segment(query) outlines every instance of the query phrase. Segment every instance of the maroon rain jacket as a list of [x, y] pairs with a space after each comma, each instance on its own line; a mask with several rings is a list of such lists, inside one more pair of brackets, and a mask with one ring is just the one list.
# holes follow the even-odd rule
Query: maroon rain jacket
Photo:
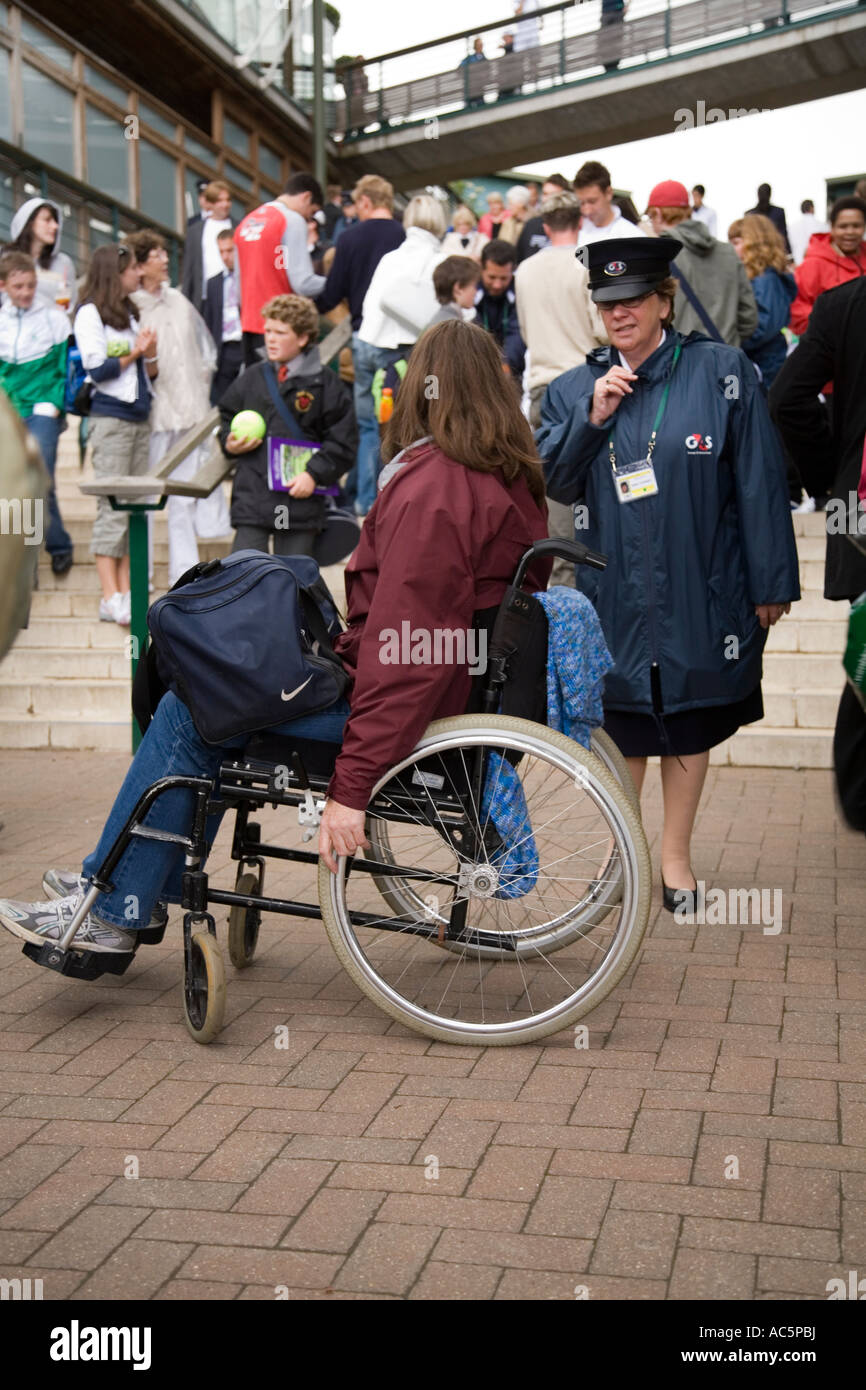
[[[536, 503], [522, 477], [509, 487], [498, 473], [482, 474], [450, 459], [432, 443], [417, 448], [381, 492], [364, 525], [359, 543], [345, 571], [349, 626], [335, 645], [352, 678], [351, 713], [327, 795], [345, 806], [364, 810], [379, 778], [413, 749], [431, 720], [465, 713], [472, 678], [466, 664], [390, 664], [382, 660], [391, 632], [401, 633], [401, 624], [410, 622], [412, 631], [471, 630], [475, 611], [498, 605], [525, 549], [547, 534], [545, 510]], [[544, 558], [530, 566], [524, 585], [530, 591], [546, 588], [552, 562]]]

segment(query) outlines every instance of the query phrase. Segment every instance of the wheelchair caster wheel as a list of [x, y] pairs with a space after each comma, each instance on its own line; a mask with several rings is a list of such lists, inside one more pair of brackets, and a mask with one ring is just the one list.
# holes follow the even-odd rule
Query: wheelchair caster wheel
[[[230, 911], [228, 921], [228, 935], [229, 957], [236, 969], [244, 969], [252, 963], [256, 949], [261, 921], [261, 910], [256, 907], [233, 906]], [[261, 895], [261, 875], [248, 872], [240, 875], [235, 886], [235, 893], [247, 895]]]
[[184, 979], [184, 1018], [187, 1029], [195, 1041], [201, 1044], [209, 1043], [222, 1029], [226, 999], [225, 971], [221, 951], [214, 937], [207, 930], [197, 932], [190, 940], [189, 958]]

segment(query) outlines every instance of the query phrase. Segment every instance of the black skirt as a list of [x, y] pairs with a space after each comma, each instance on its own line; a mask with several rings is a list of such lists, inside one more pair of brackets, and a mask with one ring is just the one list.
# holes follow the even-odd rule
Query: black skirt
[[625, 757], [671, 756], [687, 756], [704, 752], [730, 738], [741, 726], [761, 719], [764, 713], [761, 689], [760, 684], [748, 696], [738, 702], [663, 715], [661, 721], [667, 741], [654, 717], [643, 713], [604, 709], [604, 727]]

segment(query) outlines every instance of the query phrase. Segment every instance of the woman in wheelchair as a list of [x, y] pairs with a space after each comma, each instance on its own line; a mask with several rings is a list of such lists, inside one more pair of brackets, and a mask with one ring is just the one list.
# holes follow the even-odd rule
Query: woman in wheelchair
[[[346, 571], [348, 626], [335, 645], [351, 677], [351, 711], [344, 701], [268, 732], [340, 744], [321, 819], [318, 852], [333, 874], [338, 859], [369, 847], [364, 818], [374, 789], [384, 774], [412, 752], [430, 722], [465, 713], [473, 681], [467, 664], [423, 659], [424, 637], [435, 654], [437, 633], [468, 634], [495, 611], [526, 550], [547, 533], [543, 475], [531, 434], [492, 338], [480, 328], [453, 320], [428, 331], [415, 348], [384, 442], [379, 494]], [[226, 756], [248, 744], [247, 735], [217, 747], [203, 742], [183, 701], [170, 692], [164, 696], [129, 769], [96, 846], [79, 872], [51, 868], [42, 879], [48, 902], [0, 901], [0, 923], [16, 936], [36, 945], [62, 939], [94, 877], [142, 796], [157, 780], [176, 776], [217, 779]], [[128, 956], [136, 944], [135, 932], [164, 926], [167, 901], [180, 902], [185, 849], [175, 841], [133, 837], [111, 873], [112, 892], [98, 894], [70, 944], [76, 950]], [[193, 789], [177, 786], [161, 796], [144, 818], [149, 829], [188, 835], [195, 804]], [[528, 590], [546, 588], [551, 560], [534, 557], [525, 575]], [[212, 845], [222, 812], [209, 814], [204, 839]], [[393, 634], [407, 635], [398, 661], [393, 660]]]

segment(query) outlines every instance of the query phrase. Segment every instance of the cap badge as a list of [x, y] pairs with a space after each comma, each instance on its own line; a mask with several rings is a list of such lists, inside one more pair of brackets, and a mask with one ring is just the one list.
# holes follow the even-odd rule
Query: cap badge
[[626, 272], [627, 268], [626, 263], [619, 261], [610, 261], [604, 268], [604, 274], [615, 277], [619, 276]]

